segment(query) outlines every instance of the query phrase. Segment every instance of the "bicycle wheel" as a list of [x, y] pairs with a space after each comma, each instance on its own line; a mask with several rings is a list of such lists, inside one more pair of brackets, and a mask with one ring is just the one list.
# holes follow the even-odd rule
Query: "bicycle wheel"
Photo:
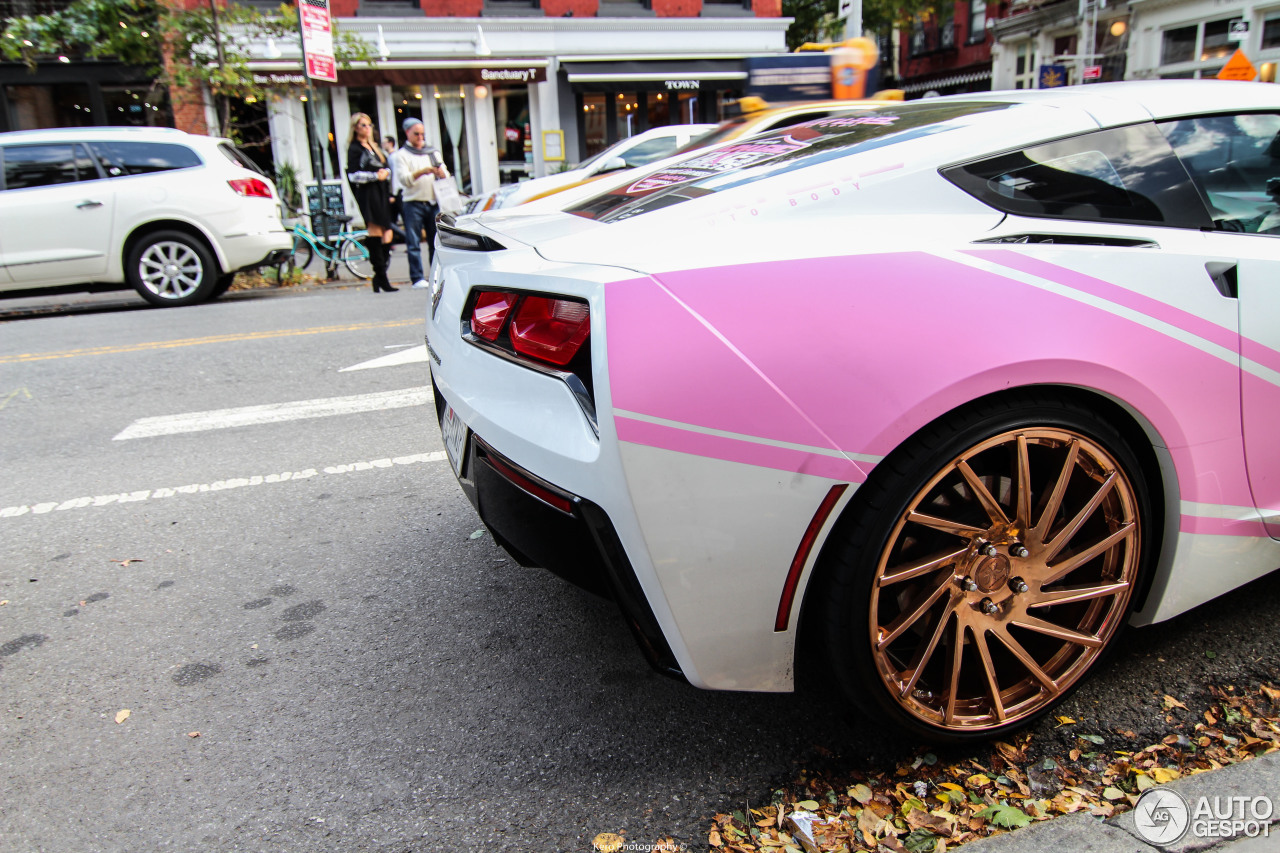
[[367, 250], [362, 242], [348, 238], [342, 242], [339, 252], [339, 258], [354, 275], [363, 279], [371, 279], [373, 275], [373, 267]]
[[314, 251], [311, 242], [299, 235], [295, 235], [292, 252], [288, 257], [283, 265], [287, 270], [304, 269], [312, 262]]

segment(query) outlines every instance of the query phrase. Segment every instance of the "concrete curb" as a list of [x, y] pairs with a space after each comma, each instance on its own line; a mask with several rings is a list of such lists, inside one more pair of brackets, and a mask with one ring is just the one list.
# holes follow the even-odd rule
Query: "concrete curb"
[[1280, 751], [1217, 770], [1180, 779], [1161, 787], [1179, 793], [1194, 809], [1202, 797], [1212, 803], [1232, 797], [1252, 798], [1266, 796], [1272, 802], [1271, 817], [1265, 822], [1271, 835], [1252, 837], [1241, 835], [1230, 838], [1196, 838], [1190, 829], [1181, 841], [1165, 846], [1149, 843], [1139, 835], [1133, 810], [1107, 820], [1080, 813], [1033, 824], [1025, 828], [965, 845], [964, 849], [973, 853], [1165, 853], [1195, 853], [1210, 850], [1238, 853], [1271, 853], [1280, 849]]

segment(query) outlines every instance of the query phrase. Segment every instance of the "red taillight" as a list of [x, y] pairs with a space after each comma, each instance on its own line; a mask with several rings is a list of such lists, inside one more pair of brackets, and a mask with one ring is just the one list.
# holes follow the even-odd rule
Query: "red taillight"
[[257, 178], [247, 178], [230, 180], [228, 182], [232, 189], [242, 197], [251, 197], [272, 198], [273, 194], [267, 183]]
[[478, 293], [470, 322], [472, 333], [484, 340], [492, 342], [497, 339], [517, 298], [516, 294], [492, 291]]
[[511, 323], [510, 335], [514, 349], [520, 354], [561, 366], [568, 364], [578, 352], [590, 332], [590, 315], [588, 306], [580, 302], [531, 296], [524, 299]]

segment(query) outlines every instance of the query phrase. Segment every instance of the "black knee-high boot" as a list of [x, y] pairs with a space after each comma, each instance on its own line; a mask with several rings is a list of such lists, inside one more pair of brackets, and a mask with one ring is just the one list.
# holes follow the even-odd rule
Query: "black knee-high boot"
[[382, 251], [384, 275], [384, 284], [383, 289], [387, 292], [396, 292], [399, 288], [392, 286], [389, 280], [386, 276], [386, 272], [389, 268], [389, 265], [392, 246], [390, 242], [383, 242], [381, 245]]
[[367, 236], [364, 241], [365, 247], [368, 253], [373, 270], [371, 285], [374, 293], [380, 292], [390, 285], [386, 276], [386, 257], [383, 251], [380, 237]]

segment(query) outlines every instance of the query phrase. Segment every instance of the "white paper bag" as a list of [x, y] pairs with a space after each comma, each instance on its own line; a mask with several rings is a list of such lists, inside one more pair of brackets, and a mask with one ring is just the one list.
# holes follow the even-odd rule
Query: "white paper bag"
[[463, 210], [463, 201], [457, 187], [456, 181], [453, 175], [445, 178], [437, 178], [434, 182], [434, 187], [437, 203], [441, 212], [456, 215]]

